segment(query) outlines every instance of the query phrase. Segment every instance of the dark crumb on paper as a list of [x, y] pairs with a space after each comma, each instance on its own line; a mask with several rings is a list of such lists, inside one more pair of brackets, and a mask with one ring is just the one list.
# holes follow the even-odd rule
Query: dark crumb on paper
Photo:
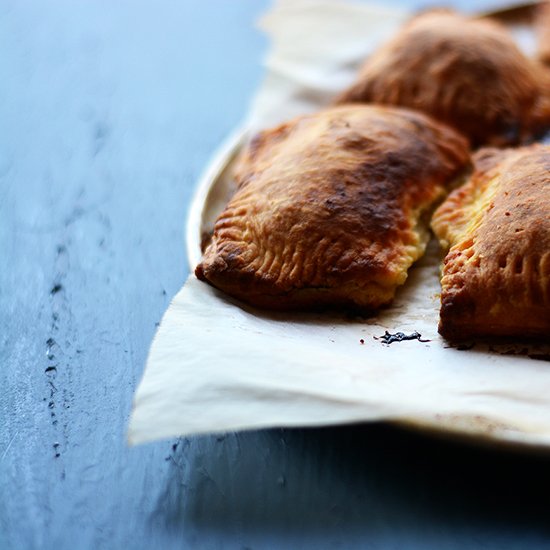
[[500, 352], [502, 356], [503, 355], [515, 355], [517, 354], [516, 350], [512, 349], [508, 350], [507, 350]]
[[365, 342], [364, 339], [361, 338], [359, 341], [362, 346]]
[[[508, 347], [504, 349], [500, 347], [492, 345], [487, 345], [486, 349], [490, 352], [502, 356], [512, 356], [527, 357], [531, 359], [545, 361], [550, 361], [550, 353], [530, 352], [529, 348], [525, 347], [520, 348]], [[476, 346], [475, 341], [470, 343], [464, 343], [454, 346], [444, 346], [447, 348], [453, 348], [460, 351], [466, 351], [470, 350]]]
[[61, 291], [63, 288], [64, 287], [60, 284], [55, 284], [52, 288], [50, 292], [51, 295], [54, 295]]
[[408, 335], [402, 332], [399, 332], [392, 334], [387, 331], [386, 330], [384, 335], [380, 337], [373, 336], [374, 339], [379, 340], [383, 343], [388, 345], [394, 342], [399, 342], [407, 340], [417, 340], [420, 342], [429, 342], [432, 340], [420, 338], [422, 335], [416, 331]]
[[[461, 344], [457, 346], [456, 347], [457, 350], [462, 351], [467, 351], [473, 349], [473, 348], [475, 345], [475, 343], [468, 343], [466, 344]], [[448, 346], [451, 347], [453, 346]]]
[[507, 350], [503, 350], [497, 347], [491, 345], [488, 347], [488, 351], [501, 355], [515, 355], [526, 356], [529, 354], [529, 350], [526, 346], [518, 350], [513, 348]]

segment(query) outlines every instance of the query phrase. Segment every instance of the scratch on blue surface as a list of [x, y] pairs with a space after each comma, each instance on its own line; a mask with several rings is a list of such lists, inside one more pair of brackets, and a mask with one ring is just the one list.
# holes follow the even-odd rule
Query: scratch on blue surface
[[7, 454], [12, 444], [19, 432], [16, 432], [12, 437], [9, 442], [1, 457], [0, 461], [3, 461]]

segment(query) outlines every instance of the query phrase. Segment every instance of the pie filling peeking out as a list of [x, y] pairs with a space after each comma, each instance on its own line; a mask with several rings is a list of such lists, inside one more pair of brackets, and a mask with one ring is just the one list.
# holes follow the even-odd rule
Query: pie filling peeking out
[[215, 223], [212, 239], [195, 271], [197, 277], [235, 297], [256, 306], [279, 309], [333, 305], [349, 305], [371, 310], [389, 303], [393, 298], [397, 287], [406, 281], [408, 267], [423, 254], [429, 237], [427, 218], [437, 201], [445, 197], [447, 184], [470, 162], [466, 140], [453, 130], [421, 114], [397, 108], [357, 105], [347, 105], [300, 117], [256, 136], [242, 154], [235, 175], [237, 191]]
[[466, 184], [452, 193], [433, 215], [432, 226], [443, 246], [449, 249], [443, 265], [441, 284], [441, 306], [439, 332], [450, 340], [462, 340], [475, 337], [510, 336], [550, 339], [550, 146], [533, 145], [516, 149], [482, 149], [474, 157], [474, 172]]
[[[499, 146], [530, 142], [550, 130], [550, 70], [540, 62], [528, 58], [519, 50], [507, 29], [496, 22], [469, 18], [452, 12], [434, 10], [409, 20], [395, 37], [372, 54], [364, 64], [355, 83], [335, 100], [337, 104], [361, 102], [400, 106], [422, 111], [459, 130], [470, 139], [472, 146], [489, 145]], [[541, 57], [544, 40], [541, 33]]]

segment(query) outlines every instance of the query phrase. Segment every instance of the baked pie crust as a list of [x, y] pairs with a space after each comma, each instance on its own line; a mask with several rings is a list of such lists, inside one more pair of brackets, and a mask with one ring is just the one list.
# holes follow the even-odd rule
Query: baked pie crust
[[256, 136], [245, 150], [236, 171], [237, 191], [215, 223], [212, 239], [195, 271], [196, 276], [231, 295], [256, 306], [281, 309], [327, 305], [354, 305], [369, 310], [391, 302], [397, 287], [406, 281], [408, 267], [423, 254], [429, 236], [428, 223], [424, 218], [445, 194], [447, 184], [469, 161], [469, 153], [465, 139], [453, 130], [419, 113], [395, 108], [358, 105], [347, 105], [300, 117]]
[[550, 146], [533, 145], [516, 149], [482, 149], [474, 157], [475, 171], [465, 185], [453, 192], [434, 214], [432, 226], [443, 247], [450, 248], [443, 265], [441, 284], [441, 308], [439, 330], [442, 335], [451, 340], [461, 340], [481, 336], [501, 336], [550, 338]]
[[493, 21], [469, 18], [452, 12], [437, 11], [423, 14], [410, 20], [396, 36], [367, 59], [355, 83], [337, 98], [336, 103], [362, 102], [401, 106], [422, 111], [468, 135], [473, 148], [484, 144], [500, 146], [527, 142], [550, 129], [550, 87], [548, 69], [541, 64], [524, 56], [505, 27]]
[[543, 2], [541, 2], [536, 11], [535, 20], [535, 25], [537, 37], [538, 57], [543, 63], [550, 65], [550, 0]]

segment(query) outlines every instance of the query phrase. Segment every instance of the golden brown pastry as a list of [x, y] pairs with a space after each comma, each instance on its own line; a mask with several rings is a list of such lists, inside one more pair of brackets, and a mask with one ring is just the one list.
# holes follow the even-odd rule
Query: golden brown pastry
[[505, 28], [494, 22], [486, 20], [475, 20], [450, 12], [429, 12], [413, 19], [405, 25], [395, 38], [375, 52], [365, 63], [356, 82], [337, 99], [336, 103], [362, 102], [397, 105], [420, 110], [454, 127], [468, 136], [473, 147], [483, 144], [502, 145], [524, 142], [550, 129], [550, 107], [548, 99], [546, 68], [522, 54]]
[[444, 261], [441, 285], [441, 308], [439, 332], [453, 341], [479, 336], [550, 337], [550, 146], [533, 145], [517, 149], [481, 149], [474, 158], [475, 171], [467, 183], [452, 193], [433, 215], [432, 227], [444, 246], [451, 247]]
[[547, 0], [539, 5], [536, 11], [535, 26], [536, 27], [538, 51], [538, 58], [544, 63], [550, 65], [550, 0]]
[[197, 277], [250, 304], [279, 309], [324, 305], [356, 305], [366, 309], [376, 308], [391, 301], [397, 286], [405, 282], [408, 268], [424, 251], [428, 237], [427, 224], [422, 222], [423, 216], [445, 192], [445, 184], [470, 160], [466, 142], [459, 134], [419, 113], [393, 108], [356, 105], [339, 107], [301, 117], [259, 134], [246, 149], [236, 173], [237, 191], [215, 224], [212, 240], [195, 272]]

